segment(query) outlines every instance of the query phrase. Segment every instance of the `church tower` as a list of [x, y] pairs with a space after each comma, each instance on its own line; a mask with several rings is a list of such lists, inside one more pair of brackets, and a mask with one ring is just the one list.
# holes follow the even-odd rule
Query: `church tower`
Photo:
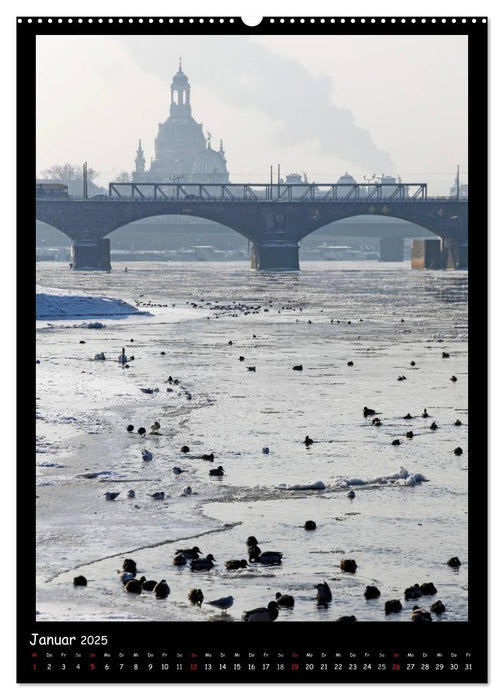
[[182, 70], [181, 59], [179, 59], [179, 69], [173, 78], [171, 89], [171, 94], [170, 117], [191, 117], [190, 92], [190, 85], [187, 77]]
[[229, 178], [223, 148], [218, 152], [210, 148], [210, 141], [207, 146], [201, 123], [196, 122], [192, 116], [190, 83], [182, 68], [181, 58], [177, 73], [173, 76], [170, 93], [171, 99], [169, 117], [164, 123], [160, 123], [155, 143], [155, 155], [151, 162], [150, 170], [145, 173], [145, 161], [141, 144], [137, 150], [135, 179], [150, 182], [167, 183], [175, 181], [190, 182], [228, 182]]
[[139, 138], [139, 143], [135, 160], [135, 170], [133, 173], [133, 180], [138, 182], [139, 181], [143, 181], [145, 178], [145, 159], [141, 141]]

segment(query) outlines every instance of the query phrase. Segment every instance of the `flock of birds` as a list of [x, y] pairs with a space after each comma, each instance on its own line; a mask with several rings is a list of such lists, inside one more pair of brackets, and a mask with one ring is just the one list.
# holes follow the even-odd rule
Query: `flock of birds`
[[[155, 598], [166, 599], [172, 592], [165, 578], [159, 581], [149, 580], [144, 576], [137, 578], [137, 564], [131, 559], [124, 559], [122, 571], [118, 572], [124, 591], [131, 594], [152, 593]], [[277, 566], [282, 564], [283, 553], [278, 551], [262, 551], [255, 536], [247, 538], [248, 559], [230, 559], [224, 562], [226, 571], [237, 571], [258, 565]], [[197, 546], [176, 550], [171, 565], [178, 567], [188, 566], [191, 572], [209, 572], [215, 567], [216, 561], [212, 554], [204, 555]], [[244, 611], [241, 618], [245, 621], [274, 621], [278, 618], [280, 608], [292, 608], [295, 604], [294, 596], [277, 592], [274, 599], [265, 606]], [[188, 593], [188, 599], [194, 606], [209, 605], [226, 614], [235, 602], [232, 594], [205, 602], [203, 591], [198, 588], [191, 588]], [[432, 613], [439, 615], [446, 611], [445, 605], [439, 600], [430, 606], [430, 610], [414, 605], [410, 619], [415, 622], [432, 622]], [[423, 596], [435, 595], [437, 590], [433, 583], [424, 583], [407, 587], [404, 592], [405, 600], [415, 600]], [[318, 606], [328, 607], [332, 600], [332, 592], [326, 580], [313, 586], [316, 590], [315, 600]], [[376, 427], [382, 426], [381, 412], [364, 405], [363, 414], [365, 419], [371, 418], [371, 424]], [[384, 610], [386, 615], [400, 612], [404, 607], [399, 599], [385, 601]], [[354, 574], [358, 567], [354, 559], [342, 559], [339, 566], [343, 572]], [[368, 600], [380, 598], [381, 593], [377, 586], [366, 586], [364, 597]], [[222, 465], [209, 470], [209, 476], [222, 477], [225, 473]], [[149, 435], [160, 435], [160, 422], [156, 420], [150, 427]], [[154, 456], [146, 447], [141, 452], [143, 462], [151, 462]], [[147, 495], [155, 500], [163, 500], [168, 495], [161, 490]], [[338, 622], [357, 622], [355, 615], [345, 615], [334, 620]], [[457, 557], [452, 557], [447, 563], [450, 567], [457, 568], [462, 564]], [[190, 457], [214, 462], [214, 453]], [[110, 501], [115, 500], [121, 492], [105, 492], [105, 498]], [[307, 434], [303, 443], [308, 449], [316, 442]], [[74, 578], [74, 585], [88, 585], [84, 576]], [[127, 358], [123, 347], [119, 360], [123, 365], [134, 358]], [[309, 519], [304, 526], [306, 530], [316, 530], [316, 523]], [[142, 438], [147, 437], [146, 427], [139, 427], [136, 432]], [[177, 476], [187, 471], [175, 465], [171, 471]], [[425, 407], [421, 415], [422, 419], [432, 418]], [[192, 489], [188, 485], [181, 495], [192, 495]], [[126, 429], [129, 434], [135, 433], [135, 426], [129, 424]], [[408, 412], [402, 419], [412, 421], [416, 418]], [[190, 448], [185, 444], [180, 451], [185, 455], [190, 452]], [[127, 498], [136, 498], [135, 490], [129, 489]], [[158, 389], [142, 388], [143, 393], [155, 393]], [[413, 430], [408, 430], [405, 437], [411, 440], [414, 436]], [[433, 432], [439, 428], [434, 420], [429, 427]], [[355, 491], [351, 490], [346, 494], [349, 499], [355, 498]], [[302, 364], [291, 367], [295, 371], [303, 371]], [[453, 452], [460, 456], [464, 451], [458, 446]], [[169, 377], [169, 384], [178, 384], [179, 380]], [[401, 445], [400, 439], [394, 439], [391, 445]], [[256, 366], [246, 366], [248, 371], [255, 372]], [[263, 447], [263, 454], [269, 454], [269, 447]], [[400, 375], [397, 380], [404, 381], [407, 377]], [[461, 420], [456, 420], [454, 426], [462, 425]], [[443, 358], [448, 358], [450, 354], [442, 352]], [[243, 362], [246, 357], [240, 356], [238, 361]], [[452, 376], [451, 381], [456, 382], [458, 377]], [[353, 361], [349, 361], [347, 366], [353, 366]], [[410, 365], [415, 366], [415, 362], [411, 360]]]
[[[363, 413], [364, 418], [373, 417], [371, 422], [375, 427], [379, 427], [382, 425], [382, 421], [376, 416], [381, 415], [375, 410], [364, 406]], [[463, 454], [463, 449], [458, 446], [453, 451], [455, 455], [459, 456]], [[424, 419], [431, 417], [425, 407], [420, 417]], [[433, 431], [439, 429], [437, 424], [434, 420], [428, 428]], [[414, 417], [409, 412], [403, 416], [403, 420], [414, 420]], [[414, 438], [414, 434], [411, 430], [406, 432], [405, 436], [409, 439]], [[400, 440], [397, 438], [390, 443], [394, 446], [397, 446], [401, 444]], [[307, 446], [312, 444], [313, 440], [306, 436], [305, 443]], [[462, 424], [458, 418], [453, 424], [459, 428]], [[454, 376], [451, 378], [457, 380]]]
[[[149, 591], [156, 599], [166, 599], [172, 591], [165, 578], [158, 581], [148, 579], [144, 576], [137, 578], [138, 570], [137, 563], [132, 559], [126, 558], [118, 575], [126, 593], [138, 595]], [[231, 559], [225, 562], [225, 568], [230, 571], [246, 568], [249, 564], [278, 565], [282, 563], [283, 552], [275, 551], [262, 552], [255, 536], [249, 536], [246, 541], [248, 552], [248, 560]], [[273, 622], [279, 617], [279, 608], [294, 608], [295, 600], [292, 595], [277, 592], [274, 599], [266, 605], [242, 612], [242, 620], [249, 622]], [[172, 564], [178, 567], [189, 564], [191, 572], [208, 571], [214, 567], [215, 560], [212, 554], [204, 556], [197, 545], [190, 548], [176, 550]], [[201, 606], [204, 602], [225, 614], [234, 605], [234, 597], [230, 595], [206, 601], [200, 588], [191, 588], [188, 593], [188, 599], [194, 605]], [[411, 620], [415, 622], [432, 622], [432, 613], [439, 615], [446, 611], [445, 605], [439, 600], [430, 606], [430, 610], [414, 605], [411, 614]], [[435, 585], [431, 582], [412, 585], [404, 590], [405, 600], [415, 600], [423, 596], [434, 596], [437, 592]], [[332, 600], [332, 592], [326, 580], [313, 586], [316, 590], [315, 600], [318, 606], [328, 607]], [[384, 610], [386, 615], [400, 612], [403, 607], [399, 598], [385, 601]], [[341, 571], [354, 574], [358, 567], [354, 559], [344, 559], [340, 561]], [[368, 585], [363, 593], [366, 600], [378, 599], [382, 594], [375, 585]], [[337, 617], [336, 622], [353, 622], [358, 621], [354, 614]], [[462, 565], [458, 557], [451, 557], [447, 562], [448, 566], [457, 569]], [[73, 582], [74, 586], [87, 586], [87, 579], [82, 575], [74, 578]], [[309, 526], [314, 521], [307, 521], [305, 529], [315, 529]]]
[[[213, 477], [222, 477], [225, 473], [224, 469], [221, 465], [209, 470], [209, 475]], [[160, 422], [156, 420], [150, 427], [149, 435], [162, 435], [158, 432], [161, 427]], [[141, 450], [142, 461], [149, 462], [153, 460], [153, 455], [147, 448]], [[147, 495], [155, 500], [164, 500], [167, 495], [164, 491], [158, 491]], [[214, 454], [210, 453], [192, 457], [195, 459], [201, 459], [205, 461], [213, 462], [215, 458]], [[109, 501], [113, 501], [119, 496], [121, 492], [104, 492], [105, 499]], [[178, 476], [187, 471], [178, 466], [172, 467], [172, 473]], [[180, 495], [184, 496], [188, 496], [194, 493], [191, 486], [186, 486]], [[145, 427], [139, 427], [136, 432], [141, 438], [145, 438], [147, 431]], [[127, 493], [127, 497], [131, 499], [136, 498], [136, 492], [131, 488]], [[184, 454], [190, 453], [190, 448], [186, 445], [181, 446], [181, 452]], [[129, 424], [126, 429], [129, 434], [134, 434], [135, 428], [133, 425]]]

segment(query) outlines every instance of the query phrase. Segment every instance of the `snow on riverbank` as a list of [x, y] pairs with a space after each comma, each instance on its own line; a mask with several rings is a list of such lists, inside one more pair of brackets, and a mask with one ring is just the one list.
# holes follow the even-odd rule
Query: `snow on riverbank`
[[141, 311], [121, 299], [90, 295], [83, 292], [78, 293], [58, 289], [36, 286], [36, 320], [55, 320], [85, 318], [120, 317], [135, 315], [151, 315]]

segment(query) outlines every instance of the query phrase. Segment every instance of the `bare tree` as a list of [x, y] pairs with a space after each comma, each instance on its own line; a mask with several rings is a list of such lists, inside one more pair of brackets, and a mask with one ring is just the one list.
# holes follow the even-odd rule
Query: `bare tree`
[[123, 171], [118, 174], [116, 178], [116, 182], [125, 183], [132, 182], [132, 178], [131, 174], [126, 171]]
[[[74, 181], [82, 181], [82, 166], [65, 162], [66, 163], [53, 165], [49, 168], [40, 172], [44, 177], [61, 180], [67, 183]], [[88, 166], [87, 173], [87, 178], [91, 183], [99, 174], [99, 172]]]

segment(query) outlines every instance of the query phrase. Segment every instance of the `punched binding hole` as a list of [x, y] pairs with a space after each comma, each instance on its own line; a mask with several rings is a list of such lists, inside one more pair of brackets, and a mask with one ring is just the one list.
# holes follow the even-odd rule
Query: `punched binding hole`
[[254, 17], [249, 16], [245, 17], [241, 17], [242, 22], [246, 25], [250, 27], [254, 27], [259, 25], [262, 21], [263, 17]]

